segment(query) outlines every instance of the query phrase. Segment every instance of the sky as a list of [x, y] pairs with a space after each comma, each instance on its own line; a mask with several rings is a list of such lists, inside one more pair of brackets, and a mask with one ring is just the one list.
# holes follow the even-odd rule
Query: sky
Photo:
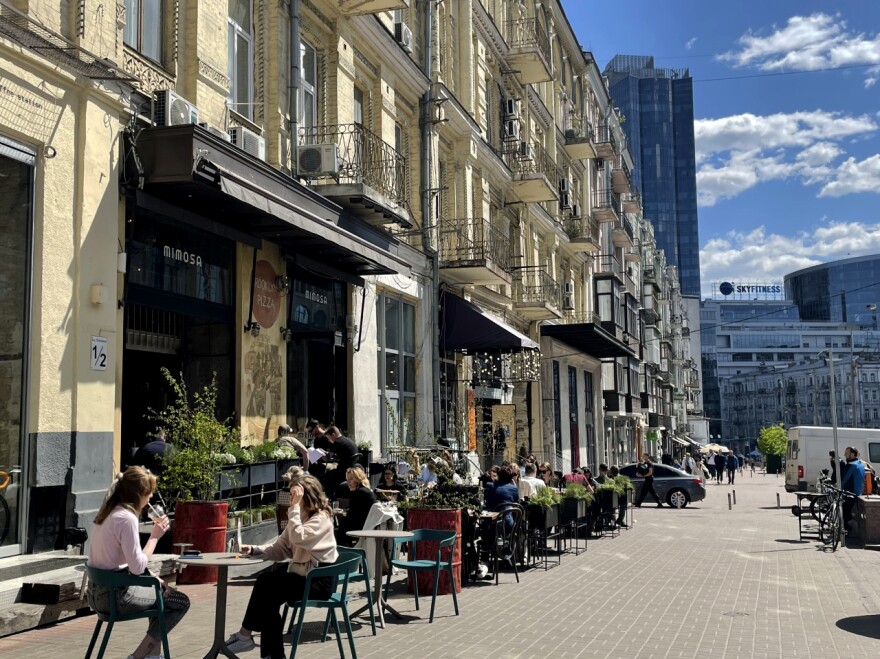
[[592, 51], [601, 69], [615, 54], [654, 55], [656, 67], [688, 69], [694, 79], [695, 129], [703, 296], [711, 296], [713, 283], [724, 281], [781, 282], [784, 274], [819, 263], [880, 252], [880, 3], [873, 0], [839, 0], [835, 2], [804, 0], [742, 0], [733, 4], [700, 0], [629, 0], [623, 3], [592, 0], [560, 0], [583, 48]]

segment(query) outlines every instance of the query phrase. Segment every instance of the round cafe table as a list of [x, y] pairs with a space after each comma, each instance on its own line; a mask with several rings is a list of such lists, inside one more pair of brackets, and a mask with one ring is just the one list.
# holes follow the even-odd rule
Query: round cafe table
[[227, 650], [225, 642], [225, 625], [227, 598], [228, 567], [256, 564], [267, 560], [259, 556], [254, 557], [228, 552], [212, 552], [202, 554], [198, 557], [179, 556], [176, 560], [179, 564], [203, 567], [218, 567], [218, 574], [216, 596], [215, 623], [213, 645], [203, 659], [214, 659], [221, 654], [232, 659], [237, 659], [237, 655]]
[[382, 592], [382, 580], [385, 554], [383, 542], [387, 539], [410, 539], [414, 536], [412, 532], [384, 529], [375, 529], [373, 530], [350, 531], [346, 534], [352, 538], [363, 539], [367, 541], [373, 541], [375, 545], [374, 586], [375, 593], [373, 599], [377, 610], [378, 624], [384, 629], [384, 609], [386, 608], [398, 618], [403, 617], [384, 600]]

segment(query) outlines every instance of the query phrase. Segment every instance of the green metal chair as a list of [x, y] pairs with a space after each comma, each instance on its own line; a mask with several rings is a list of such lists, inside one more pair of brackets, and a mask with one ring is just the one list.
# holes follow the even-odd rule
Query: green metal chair
[[[304, 623], [305, 610], [310, 607], [328, 610], [322, 641], [326, 641], [329, 622], [333, 621], [340, 657], [345, 657], [338, 620], [336, 613], [337, 609], [341, 611], [348, 636], [352, 659], [357, 659], [352, 628], [347, 606], [348, 600], [347, 591], [351, 573], [356, 570], [361, 560], [360, 557], [343, 559], [342, 555], [333, 565], [313, 569], [307, 574], [303, 598], [292, 606], [299, 610], [291, 648], [290, 659], [295, 659]], [[309, 595], [313, 578], [328, 577], [334, 579], [334, 591], [327, 600], [310, 600]], [[341, 587], [341, 592], [335, 592]]]
[[[391, 565], [408, 571], [407, 579], [410, 579], [410, 572], [429, 571], [434, 571], [434, 582], [430, 618], [429, 622], [433, 622], [440, 575], [442, 570], [448, 570], [452, 593], [455, 615], [459, 615], [453, 567], [455, 552], [456, 533], [452, 531], [422, 529], [412, 531], [413, 538], [396, 538], [393, 545]], [[422, 559], [416, 559], [416, 545], [421, 542], [428, 542], [439, 543], [436, 560]], [[399, 544], [409, 544], [408, 555], [411, 560], [393, 560]], [[416, 574], [412, 581], [415, 598], [416, 610], [419, 610], [418, 578]], [[387, 600], [391, 576], [391, 571], [389, 570], [385, 586], [385, 599]], [[448, 559], [443, 559], [444, 550], [448, 550]]]
[[170, 659], [162, 588], [158, 578], [146, 575], [135, 576], [125, 572], [98, 569], [87, 565], [86, 567], [89, 583], [96, 586], [103, 586], [114, 592], [118, 587], [135, 586], [153, 587], [156, 592], [156, 606], [147, 610], [126, 614], [122, 614], [117, 611], [117, 602], [115, 597], [109, 597], [110, 613], [95, 612], [98, 619], [86, 655], [85, 659], [90, 659], [103, 623], [108, 622], [98, 653], [97, 659], [102, 659], [112, 630], [115, 623], [147, 618], [157, 617], [160, 625], [161, 637], [165, 659]]

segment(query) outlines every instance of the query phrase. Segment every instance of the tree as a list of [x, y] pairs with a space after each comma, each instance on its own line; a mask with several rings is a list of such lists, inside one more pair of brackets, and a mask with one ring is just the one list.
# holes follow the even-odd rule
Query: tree
[[769, 455], [780, 456], [785, 454], [787, 443], [787, 432], [782, 423], [766, 427], [760, 429], [757, 441], [758, 450], [765, 455]]

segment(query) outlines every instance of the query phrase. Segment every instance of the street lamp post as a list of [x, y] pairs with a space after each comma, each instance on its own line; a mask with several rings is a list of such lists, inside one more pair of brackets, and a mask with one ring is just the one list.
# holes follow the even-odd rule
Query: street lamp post
[[839, 487], [841, 485], [839, 463], [840, 458], [838, 436], [836, 398], [833, 350], [830, 346], [827, 350], [828, 356], [830, 384], [830, 400], [832, 431], [833, 443], [835, 456], [834, 463], [834, 469], [835, 481]]

